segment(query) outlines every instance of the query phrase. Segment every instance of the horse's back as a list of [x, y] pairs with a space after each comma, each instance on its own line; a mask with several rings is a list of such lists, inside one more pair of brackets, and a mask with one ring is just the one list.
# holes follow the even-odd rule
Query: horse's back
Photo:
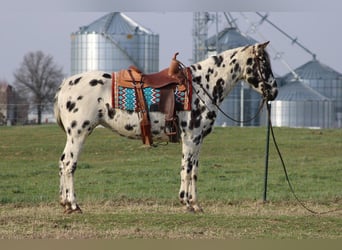
[[70, 123], [76, 121], [94, 120], [94, 117], [98, 116], [98, 113], [101, 108], [105, 108], [105, 104], [110, 105], [112, 75], [102, 71], [92, 71], [74, 75], [67, 78], [63, 81], [56, 95], [55, 102], [55, 116], [58, 123], [64, 129]]

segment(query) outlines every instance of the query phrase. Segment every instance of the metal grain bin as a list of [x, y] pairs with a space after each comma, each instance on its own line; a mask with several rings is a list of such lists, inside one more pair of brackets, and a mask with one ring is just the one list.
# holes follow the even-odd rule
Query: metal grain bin
[[272, 103], [271, 116], [273, 126], [318, 128], [331, 128], [334, 123], [334, 119], [335, 115], [334, 110], [334, 101], [320, 93], [301, 81], [292, 81], [281, 87], [280, 86], [278, 97]]
[[[298, 77], [304, 83], [308, 86], [317, 91], [321, 94], [329, 98], [335, 102], [335, 106], [334, 115], [333, 119], [334, 121], [331, 127], [342, 127], [342, 75], [328, 66], [321, 63], [318, 60], [314, 59], [310, 61], [294, 70]], [[293, 74], [289, 73], [283, 77], [283, 83], [291, 82], [295, 78]]]
[[119, 70], [134, 65], [147, 73], [159, 71], [159, 35], [154, 33], [148, 29], [137, 23], [125, 15], [119, 12], [113, 12], [102, 17], [88, 25], [80, 27], [78, 31], [71, 34], [71, 74], [75, 74], [87, 71], [96, 70], [102, 70], [110, 72]]

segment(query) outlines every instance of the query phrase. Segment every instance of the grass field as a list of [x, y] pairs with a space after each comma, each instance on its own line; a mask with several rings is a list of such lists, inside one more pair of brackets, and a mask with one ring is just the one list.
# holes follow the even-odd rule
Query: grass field
[[[262, 204], [265, 149], [265, 128], [217, 128], [206, 138], [201, 153], [198, 186], [199, 198], [204, 210], [203, 214], [186, 213], [178, 202], [179, 178], [181, 150], [181, 144], [162, 144], [154, 148], [144, 148], [139, 141], [129, 140], [112, 133], [108, 130], [99, 128], [87, 139], [75, 176], [76, 194], [84, 214], [63, 215], [63, 209], [58, 204], [58, 160], [65, 144], [65, 135], [55, 124], [46, 126], [0, 127], [1, 144], [0, 155], [0, 239], [47, 238], [100, 238], [113, 239], [117, 238], [178, 239], [314, 239], [318, 238], [331, 239], [342, 238], [342, 211], [319, 215], [312, 215], [301, 207], [295, 200], [290, 192], [278, 157], [271, 142], [269, 168], [268, 203]], [[320, 212], [342, 207], [342, 130], [319, 130], [275, 128], [275, 133], [287, 167], [289, 175], [298, 196], [311, 208]]]

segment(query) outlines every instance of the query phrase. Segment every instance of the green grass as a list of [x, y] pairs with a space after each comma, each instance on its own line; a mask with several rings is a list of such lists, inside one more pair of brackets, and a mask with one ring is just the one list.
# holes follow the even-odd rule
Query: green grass
[[[198, 185], [199, 200], [206, 213], [193, 215], [184, 212], [178, 202], [179, 177], [181, 154], [181, 144], [160, 145], [154, 148], [143, 147], [141, 141], [131, 140], [121, 137], [105, 129], [96, 129], [88, 139], [81, 155], [75, 177], [76, 194], [80, 204], [84, 211], [83, 215], [64, 216], [58, 204], [58, 190], [59, 186], [58, 161], [64, 147], [65, 135], [55, 124], [46, 126], [0, 127], [0, 213], [0, 238], [238, 238], [285, 238], [289, 239], [306, 238], [341, 238], [342, 221], [340, 212], [319, 216], [312, 216], [298, 205], [290, 192], [278, 157], [271, 141], [270, 150], [268, 197], [269, 203], [265, 205], [259, 204], [262, 198], [265, 154], [265, 128], [217, 128], [206, 138], [201, 152]], [[308, 205], [320, 211], [342, 207], [342, 130], [320, 130], [275, 128], [275, 133], [287, 167], [288, 173], [297, 194]]]

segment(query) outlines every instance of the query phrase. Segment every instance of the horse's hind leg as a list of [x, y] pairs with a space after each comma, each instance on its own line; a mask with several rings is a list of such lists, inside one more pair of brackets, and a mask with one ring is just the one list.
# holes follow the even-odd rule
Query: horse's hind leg
[[81, 212], [81, 210], [76, 201], [76, 196], [74, 186], [74, 174], [76, 170], [78, 157], [80, 152], [86, 136], [82, 135], [75, 137], [73, 137], [68, 134], [67, 137], [67, 141], [62, 155], [59, 162], [60, 188], [60, 203], [65, 209], [64, 213]]

